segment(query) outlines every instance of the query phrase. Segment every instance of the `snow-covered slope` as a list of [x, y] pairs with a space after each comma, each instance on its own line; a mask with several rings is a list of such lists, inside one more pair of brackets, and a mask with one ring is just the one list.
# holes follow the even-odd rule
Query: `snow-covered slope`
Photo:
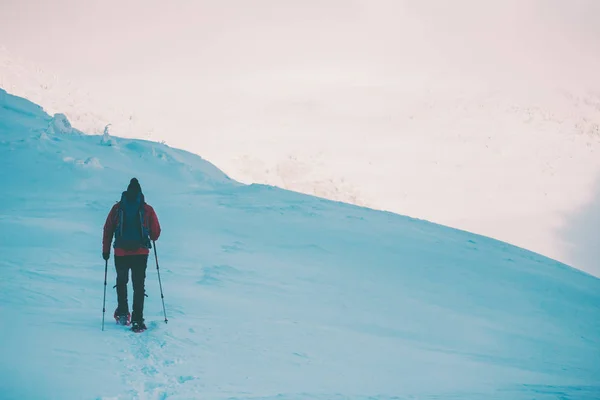
[[[198, 156], [153, 142], [83, 135], [69, 127], [61, 117], [51, 118], [39, 106], [0, 91], [0, 321], [0, 397], [4, 399], [416, 399], [452, 398], [469, 399], [591, 399], [600, 397], [600, 280], [560, 263], [498, 241], [395, 214], [376, 211], [260, 185], [241, 185]], [[154, 259], [148, 267], [146, 314], [149, 331], [136, 335], [110, 323], [116, 295], [111, 288], [115, 278], [111, 259], [107, 300], [107, 330], [101, 331], [104, 265], [100, 255], [101, 229], [107, 213], [132, 176], [138, 177], [149, 202], [157, 210], [164, 232], [157, 245], [169, 324], [164, 324]]]

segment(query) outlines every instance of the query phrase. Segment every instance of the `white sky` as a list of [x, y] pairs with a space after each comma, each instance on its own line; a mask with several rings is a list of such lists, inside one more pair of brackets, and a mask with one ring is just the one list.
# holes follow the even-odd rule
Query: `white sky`
[[[96, 97], [108, 97], [113, 105], [144, 110], [151, 115], [160, 110], [174, 112], [175, 108], [203, 107], [209, 114], [229, 108], [234, 114], [256, 104], [258, 93], [274, 98], [293, 97], [296, 91], [312, 86], [318, 91], [321, 83], [384, 85], [396, 82], [415, 86], [466, 85], [575, 85], [600, 89], [600, 23], [600, 3], [594, 0], [456, 1], [409, 1], [331, 0], [285, 1], [278, 0], [236, 1], [59, 1], [3, 0], [0, 4], [0, 42], [12, 52], [62, 77], [85, 84]], [[169, 142], [181, 144], [189, 139], [169, 132]], [[212, 128], [210, 121], [195, 121], [198, 128]], [[182, 118], [175, 113], [170, 119]]]
[[351, 66], [359, 69], [370, 68], [371, 72], [393, 75], [408, 71], [445, 72], [499, 76], [499, 69], [524, 76], [543, 74], [556, 79], [574, 79], [598, 83], [595, 72], [600, 67], [597, 52], [600, 47], [600, 3], [594, 0], [476, 1], [371, 1], [311, 0], [299, 2], [275, 0], [241, 1], [85, 1], [59, 1], [3, 0], [0, 4], [0, 37], [8, 48], [62, 75], [101, 82], [105, 79], [133, 80], [132, 88], [149, 76], [157, 78], [176, 75], [181, 80], [192, 77], [203, 81], [257, 72], [305, 67]]
[[[236, 178], [264, 182], [343, 199], [355, 198], [368, 205], [431, 220], [505, 240], [567, 262], [576, 259], [567, 255], [561, 233], [571, 214], [590, 203], [600, 171], [600, 141], [579, 135], [569, 138], [543, 121], [523, 128], [519, 116], [529, 109], [591, 132], [599, 112], [588, 99], [571, 104], [556, 95], [555, 89], [600, 93], [600, 0], [518, 0], [498, 1], [458, 0], [373, 1], [369, 0], [141, 1], [64, 1], [0, 0], [0, 44], [19, 57], [84, 87], [96, 104], [90, 111], [74, 93], [42, 98], [45, 107], [98, 113], [97, 129], [111, 121], [116, 135], [153, 138], [198, 153]], [[106, 110], [110, 108], [134, 117], [140, 126], [125, 128]], [[521, 113], [500, 118], [513, 104]]]

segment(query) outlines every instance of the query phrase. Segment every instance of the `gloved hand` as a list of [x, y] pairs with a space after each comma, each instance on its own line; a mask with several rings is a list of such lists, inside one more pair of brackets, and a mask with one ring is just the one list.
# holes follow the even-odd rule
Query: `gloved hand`
[[106, 253], [102, 253], [102, 256], [105, 261], [108, 261], [110, 257], [110, 253], [108, 252], [104, 252]]

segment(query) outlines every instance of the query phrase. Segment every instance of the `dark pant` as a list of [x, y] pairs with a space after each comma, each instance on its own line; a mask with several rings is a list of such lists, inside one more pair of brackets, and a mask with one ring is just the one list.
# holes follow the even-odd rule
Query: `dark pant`
[[145, 281], [148, 255], [133, 255], [129, 256], [114, 256], [117, 276], [116, 285], [118, 302], [117, 315], [127, 314], [129, 311], [127, 295], [127, 286], [129, 278], [129, 272], [130, 268], [133, 288], [133, 306], [132, 321], [143, 321], [143, 312], [145, 293]]

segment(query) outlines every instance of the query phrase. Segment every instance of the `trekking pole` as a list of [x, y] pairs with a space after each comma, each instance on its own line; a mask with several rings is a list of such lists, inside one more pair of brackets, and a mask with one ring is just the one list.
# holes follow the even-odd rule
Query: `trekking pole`
[[161, 295], [162, 302], [164, 315], [165, 317], [165, 323], [168, 323], [164, 301], [164, 297], [162, 287], [160, 275], [158, 259], [157, 254], [156, 246], [156, 242], [154, 240], [153, 243], [154, 251], [156, 262], [157, 270]]
[[102, 331], [104, 331], [105, 311], [106, 290], [107, 284], [107, 274], [108, 264], [108, 260], [104, 260], [106, 261], [105, 268], [104, 290], [103, 310], [102, 325]]

